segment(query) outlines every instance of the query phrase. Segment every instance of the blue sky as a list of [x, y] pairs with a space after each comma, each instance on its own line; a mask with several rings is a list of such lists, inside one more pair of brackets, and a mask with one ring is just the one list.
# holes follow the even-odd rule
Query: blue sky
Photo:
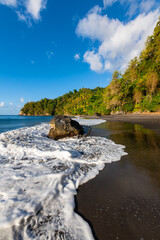
[[17, 114], [22, 106], [29, 101], [36, 101], [46, 97], [53, 99], [73, 89], [78, 89], [83, 87], [94, 88], [98, 86], [103, 87], [107, 86], [110, 82], [113, 71], [117, 69], [123, 72], [127, 65], [128, 61], [139, 54], [144, 47], [147, 36], [152, 34], [154, 28], [160, 14], [160, 1], [152, 0], [69, 0], [0, 0], [0, 105], [0, 114]]

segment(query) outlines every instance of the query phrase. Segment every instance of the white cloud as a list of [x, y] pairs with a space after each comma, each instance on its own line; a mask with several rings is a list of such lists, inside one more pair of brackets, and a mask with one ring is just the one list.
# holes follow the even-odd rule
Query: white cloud
[[40, 12], [43, 8], [44, 10], [46, 6], [46, 0], [27, 0], [26, 3], [26, 8], [28, 13], [36, 20], [38, 20], [40, 17]]
[[106, 61], [104, 65], [104, 70], [112, 71], [113, 67], [111, 63], [112, 62]]
[[24, 103], [24, 98], [22, 96], [20, 99], [21, 104], [22, 103]]
[[0, 4], [4, 5], [9, 6], [15, 7], [17, 4], [17, 0], [0, 0]]
[[103, 3], [105, 8], [112, 5], [119, 0], [103, 0]]
[[0, 107], [4, 107], [5, 103], [4, 102], [0, 102]]
[[159, 3], [159, 1], [157, 0], [103, 0], [104, 9], [105, 8], [110, 7], [115, 4], [113, 3], [119, 2], [125, 8], [127, 12], [125, 13], [131, 17], [137, 14], [143, 13], [148, 13], [149, 11], [154, 10], [158, 7]]
[[101, 61], [101, 56], [97, 53], [93, 52], [95, 51], [89, 51], [89, 50], [84, 54], [83, 59], [84, 57], [84, 62], [85, 62], [90, 64], [90, 68], [92, 71], [101, 72], [103, 68], [102, 59]]
[[151, 10], [149, 9], [151, 9], [156, 5], [156, 1], [154, 0], [144, 0], [146, 1], [142, 1], [140, 4], [140, 7], [141, 11], [147, 12]]
[[40, 14], [42, 10], [46, 8], [47, 0], [24, 0], [26, 1], [18, 0], [0, 0], [0, 4], [7, 5], [5, 6], [13, 7], [13, 8], [16, 12], [18, 16], [19, 20], [27, 22], [30, 22], [31, 20], [32, 19], [36, 21], [40, 19]]
[[80, 58], [80, 54], [75, 54], [74, 57], [74, 58], [77, 62]]
[[160, 10], [151, 11], [151, 12], [147, 14], [140, 14], [134, 19], [126, 23], [121, 22], [117, 19], [110, 19], [107, 15], [103, 15], [98, 11], [90, 11], [86, 16], [86, 17], [79, 21], [76, 31], [76, 33], [84, 38], [88, 38], [94, 40], [98, 40], [99, 44], [98, 48], [93, 51], [87, 50], [84, 56], [84, 61], [89, 63], [91, 70], [98, 72], [102, 72], [108, 70], [120, 69], [123, 71], [126, 67], [129, 61], [140, 53], [144, 47], [145, 42], [148, 36], [152, 34], [160, 13]]
[[13, 106], [13, 102], [10, 102], [9, 105], [12, 106]]

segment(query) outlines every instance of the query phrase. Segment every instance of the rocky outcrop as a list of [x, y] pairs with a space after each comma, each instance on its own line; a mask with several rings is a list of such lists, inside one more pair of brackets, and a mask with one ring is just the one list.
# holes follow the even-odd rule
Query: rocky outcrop
[[19, 116], [26, 116], [26, 114], [24, 114], [21, 110], [19, 113]]
[[58, 116], [54, 116], [54, 117], [50, 122], [51, 127], [52, 127], [49, 132], [48, 136], [49, 138], [57, 140], [61, 138], [68, 137], [72, 137], [78, 135], [82, 135], [83, 133], [83, 129], [77, 121], [73, 120], [69, 117], [68, 116], [56, 115]]
[[96, 117], [100, 117], [102, 115], [99, 113], [95, 112], [94, 116]]
[[122, 111], [113, 111], [109, 114], [112, 115], [124, 115], [126, 113]]

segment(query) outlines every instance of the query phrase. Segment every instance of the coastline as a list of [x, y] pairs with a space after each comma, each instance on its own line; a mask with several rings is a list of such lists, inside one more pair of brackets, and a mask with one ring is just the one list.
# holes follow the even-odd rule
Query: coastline
[[[0, 239], [15, 239], [14, 235], [18, 239], [46, 239], [54, 234], [52, 229], [58, 229], [55, 233], [61, 237], [62, 233], [65, 239], [71, 239], [73, 235], [75, 239], [93, 239], [91, 231], [87, 223], [82, 220], [74, 211], [74, 196], [79, 185], [80, 185], [95, 177], [104, 166], [104, 163], [108, 163], [120, 160], [120, 157], [125, 154], [123, 146], [119, 146], [108, 140], [103, 138], [78, 138], [66, 139], [59, 141], [52, 141], [46, 137], [50, 128], [47, 122], [42, 124], [36, 125], [31, 127], [19, 128], [12, 131], [7, 131], [1, 134], [1, 140], [0, 144], [3, 168], [1, 166], [1, 177], [3, 181], [1, 181], [1, 219], [0, 223], [1, 227], [0, 232], [2, 232]], [[92, 125], [106, 122], [99, 119], [93, 120], [79, 119], [85, 125], [84, 121]], [[104, 156], [108, 155], [107, 160]]]
[[122, 144], [126, 146], [125, 150], [128, 154], [127, 156], [123, 156], [119, 162], [108, 164], [105, 167], [96, 178], [81, 186], [77, 195], [77, 212], [89, 222], [91, 226], [96, 240], [112, 240], [116, 239], [120, 240], [151, 239], [159, 240], [160, 228], [158, 222], [160, 222], [160, 216], [155, 209], [160, 209], [160, 168], [159, 164], [160, 154], [159, 143], [160, 145], [160, 139], [158, 135], [160, 135], [160, 115], [152, 119], [149, 115], [137, 115], [131, 116], [104, 116], [100, 118], [108, 120], [106, 123], [92, 129], [91, 135], [105, 136], [118, 144]]
[[90, 118], [98, 118], [106, 120], [112, 122], [124, 122], [129, 123], [142, 125], [144, 127], [154, 131], [160, 136], [160, 113], [158, 112], [156, 113], [144, 113], [134, 114], [116, 115], [111, 115], [93, 116], [83, 116], [81, 117]]
[[[82, 117], [88, 119], [103, 119], [108, 121], [119, 122], [126, 122], [134, 124], [139, 124], [146, 128], [153, 130], [160, 136], [160, 112], [147, 113], [143, 112], [145, 113], [132, 113], [126, 114], [104, 115], [100, 116], [94, 115], [67, 115], [70, 117], [78, 117], [76, 116]], [[27, 117], [33, 116], [37, 117], [38, 116], [46, 116], [44, 115], [28, 115], [20, 114], [17, 116], [29, 116]], [[49, 116], [52, 117], [54, 116]]]
[[[126, 147], [125, 151], [129, 153], [129, 155], [122, 157], [121, 161], [111, 164], [106, 164], [106, 167], [101, 171], [97, 177], [81, 186], [78, 191], [78, 208], [77, 212], [85, 219], [91, 221], [95, 230], [95, 239], [104, 240], [104, 239], [109, 240], [115, 239], [128, 240], [128, 239], [132, 240], [138, 239], [133, 230], [133, 236], [130, 236], [130, 227], [133, 228], [136, 223], [133, 220], [132, 227], [126, 218], [130, 219], [131, 215], [127, 216], [128, 212], [123, 215], [123, 211], [130, 207], [133, 201], [137, 201], [140, 206], [146, 203], [137, 198], [136, 200], [131, 198], [134, 191], [137, 195], [142, 192], [147, 199], [148, 197], [148, 191], [155, 200], [156, 207], [160, 209], [160, 205], [157, 206], [158, 199], [157, 195], [151, 187], [143, 173], [142, 172], [142, 177], [134, 168], [129, 174], [128, 167], [130, 163], [130, 154], [128, 144], [129, 141], [122, 142], [131, 134], [134, 141], [130, 143], [133, 144], [139, 139], [138, 145], [136, 147], [140, 145], [140, 147], [146, 146], [146, 140], [154, 146], [154, 150], [157, 154], [159, 147], [157, 140], [154, 140], [154, 133], [152, 137], [152, 130], [146, 133], [144, 128], [139, 128], [135, 125], [135, 129], [131, 123], [127, 124], [129, 119], [137, 124], [137, 120], [148, 124], [157, 131], [159, 128], [159, 124], [160, 115], [152, 120], [151, 116], [139, 117], [139, 113], [138, 116], [108, 116], [99, 117], [91, 116], [87, 118], [108, 119], [110, 120], [95, 127], [94, 126], [91, 132], [91, 136], [105, 136], [116, 143], [125, 145]], [[135, 158], [139, 157], [137, 149], [133, 148], [131, 152]], [[123, 199], [124, 188], [130, 196], [129, 200], [125, 195], [125, 199]], [[143, 206], [141, 214], [148, 211], [147, 207]], [[147, 154], [151, 160], [154, 160], [153, 151], [152, 154]], [[97, 229], [102, 233], [102, 237], [97, 234]], [[123, 236], [118, 233], [122, 233], [123, 230], [125, 234]], [[126, 118], [126, 123], [121, 119]], [[83, 213], [82, 209], [86, 211], [87, 214]], [[122, 133], [123, 138], [118, 137]], [[145, 165], [142, 169], [146, 171]], [[155, 176], [160, 175], [160, 171]], [[90, 214], [94, 217], [90, 219]], [[145, 187], [140, 184], [144, 183]], [[131, 214], [135, 214], [133, 210]], [[119, 222], [115, 222], [118, 218]], [[108, 229], [111, 232], [107, 233]], [[151, 166], [154, 170], [155, 167]], [[128, 228], [125, 227], [129, 224]], [[148, 150], [148, 147], [144, 152]], [[158, 123], [156, 126], [155, 122]], [[138, 188], [138, 193], [136, 192]], [[144, 239], [149, 239], [145, 237]]]
[[122, 115], [106, 116], [101, 118], [110, 121], [126, 122], [134, 124], [139, 124], [146, 128], [153, 130], [160, 136], [160, 113], [156, 114], [152, 114], [153, 113], [149, 114], [132, 114]]

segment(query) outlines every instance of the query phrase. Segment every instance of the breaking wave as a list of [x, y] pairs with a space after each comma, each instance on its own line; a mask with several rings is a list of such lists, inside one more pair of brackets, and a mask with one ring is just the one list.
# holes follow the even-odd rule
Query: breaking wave
[[[68, 240], [94, 240], [90, 227], [78, 214], [74, 212], [75, 205], [74, 198], [76, 194], [76, 189], [82, 184], [93, 178], [103, 169], [105, 164], [120, 160], [121, 156], [125, 155], [124, 146], [115, 144], [113, 141], [100, 137], [67, 138], [62, 140], [56, 141], [50, 139], [46, 137], [49, 131], [49, 125], [44, 123], [33, 127], [23, 128], [0, 134], [0, 230], [3, 234], [0, 239], [16, 239], [35, 239], [39, 240], [43, 239]], [[100, 124], [99, 120], [95, 120], [87, 124]], [[83, 120], [84, 125], [88, 120]]]

